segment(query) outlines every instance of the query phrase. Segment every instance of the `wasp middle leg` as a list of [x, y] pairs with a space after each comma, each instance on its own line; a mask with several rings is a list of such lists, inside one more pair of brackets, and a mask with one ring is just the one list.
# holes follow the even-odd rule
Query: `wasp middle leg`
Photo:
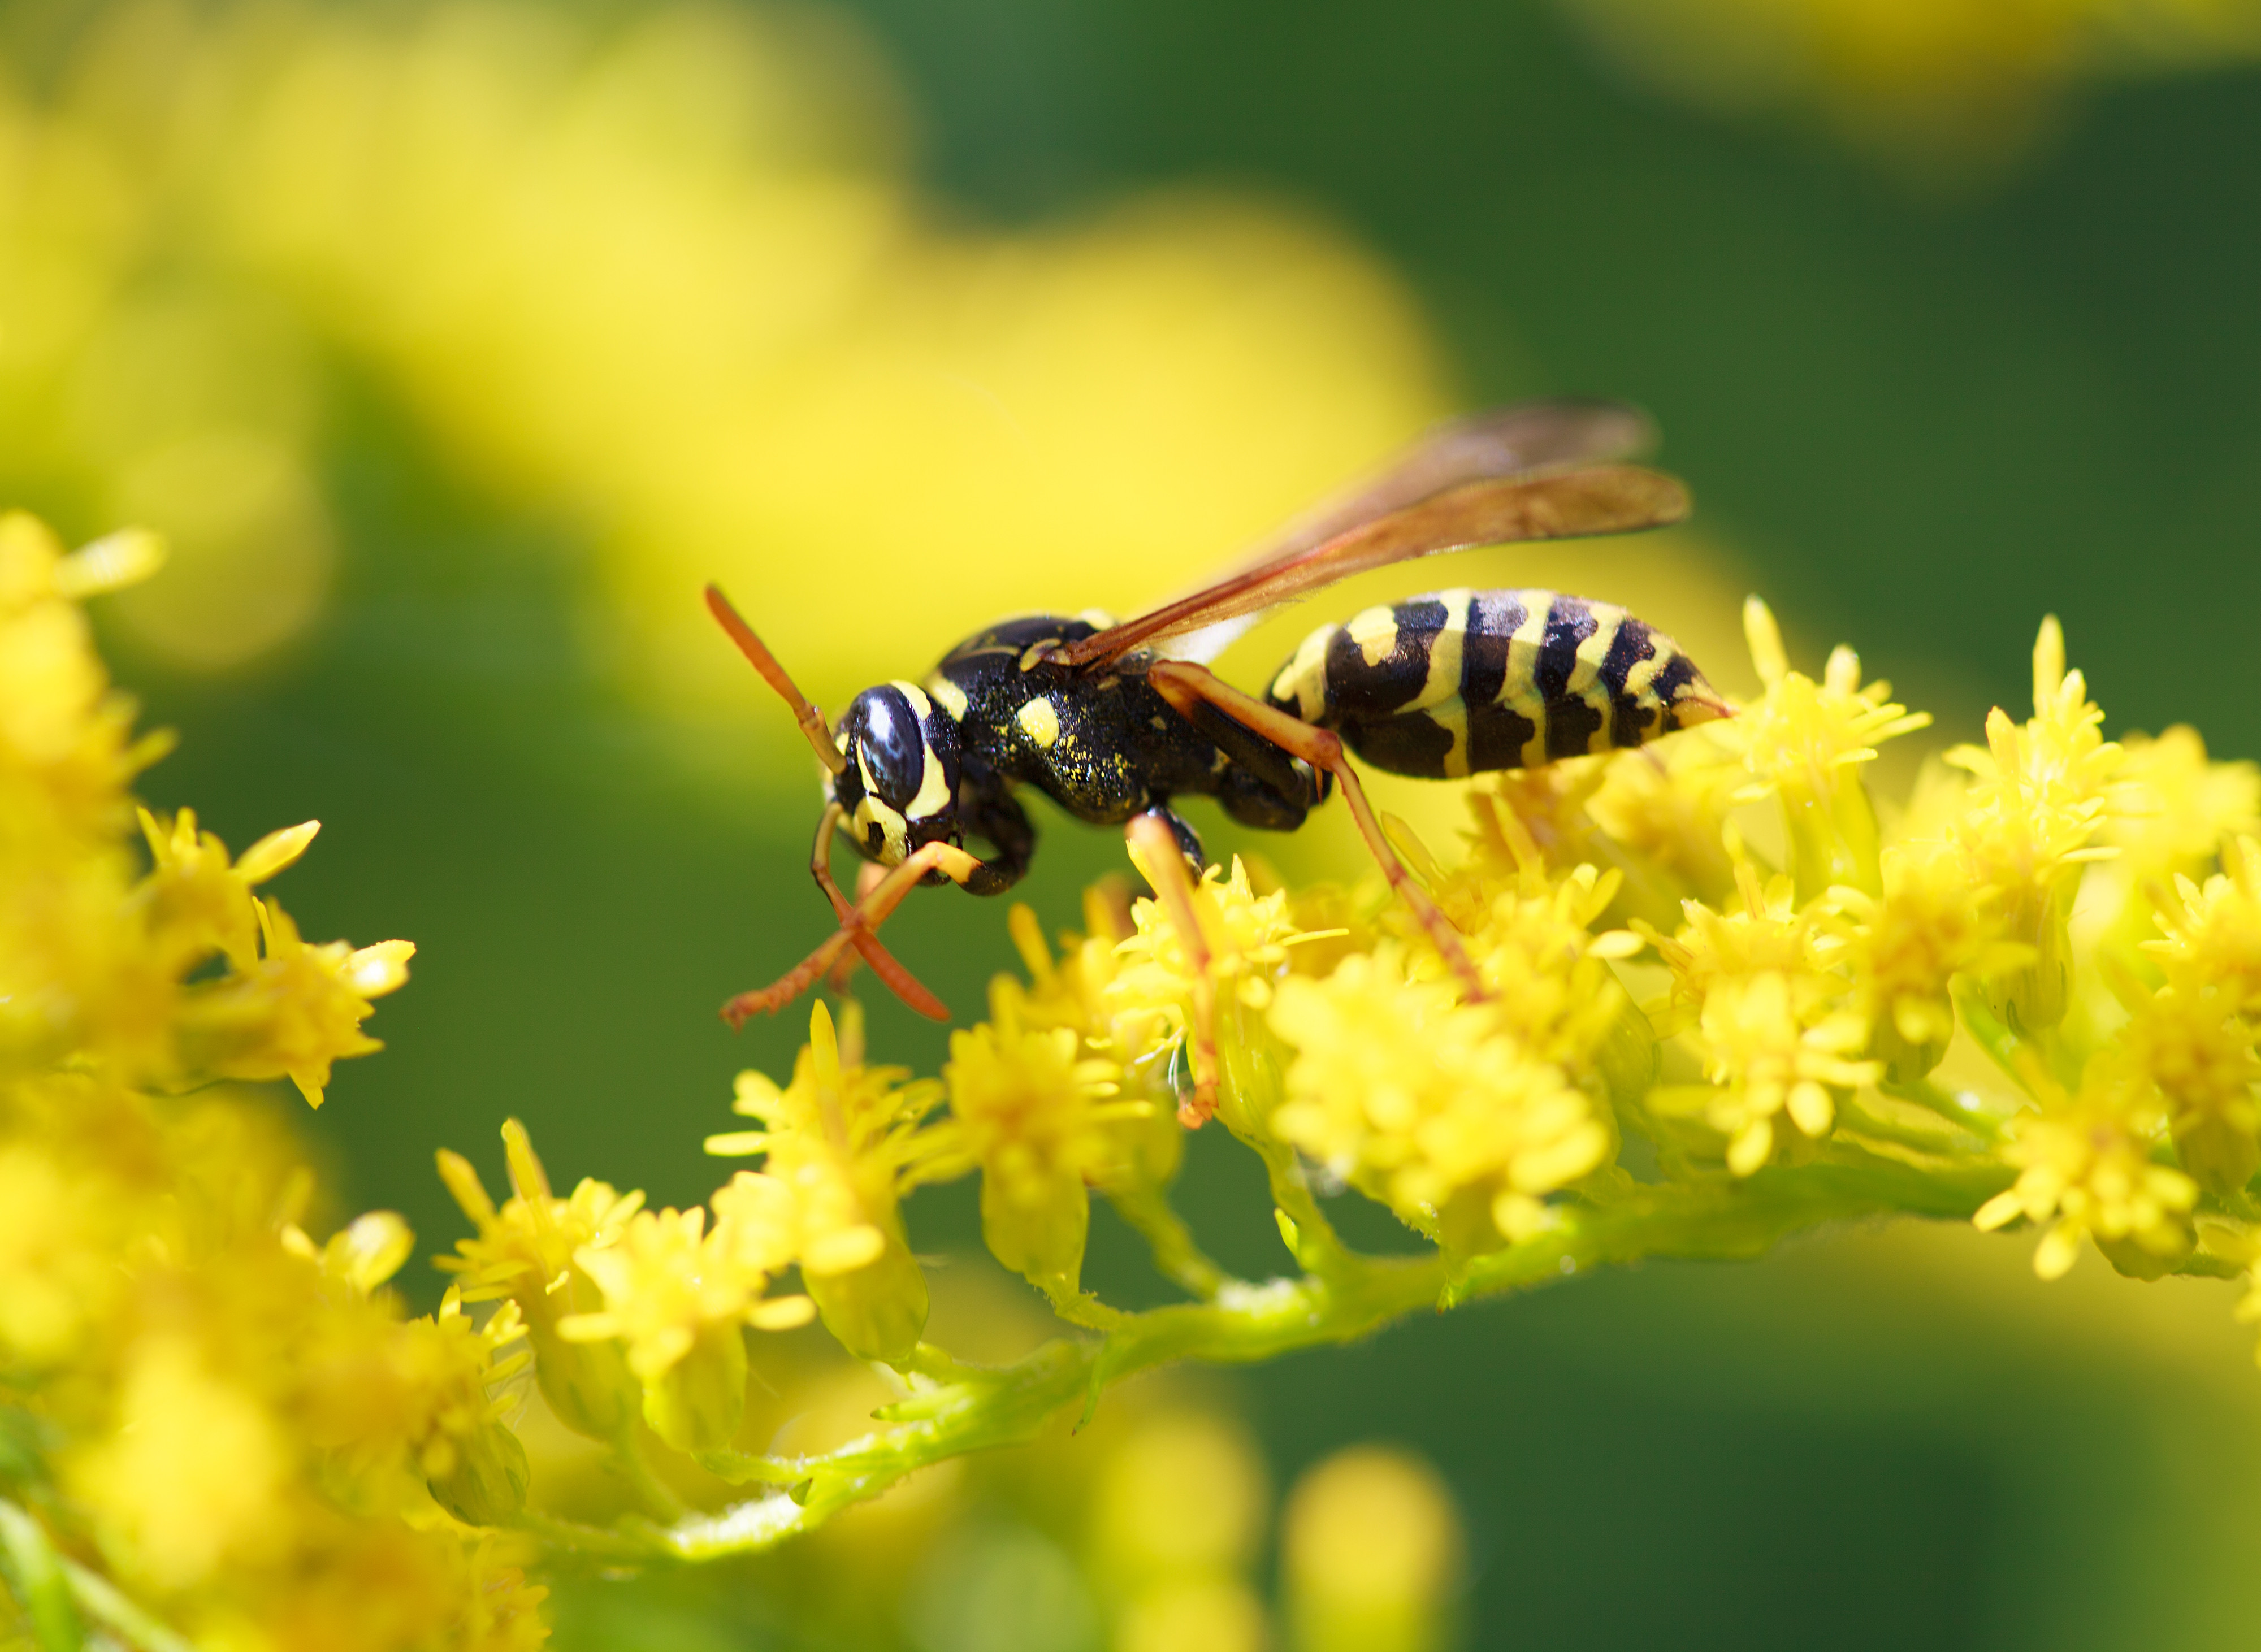
[[[1136, 814], [1124, 827], [1133, 859], [1155, 891], [1155, 897], [1179, 935], [1187, 957], [1193, 996], [1193, 1024], [1188, 1029], [1188, 1045], [1194, 1077], [1194, 1095], [1180, 1103], [1179, 1120], [1188, 1129], [1197, 1129], [1216, 1111], [1219, 1067], [1216, 1032], [1216, 998], [1211, 955], [1199, 920], [1184, 839], [1191, 830], [1166, 808], [1158, 807]], [[1200, 865], [1197, 840], [1191, 853], [1195, 865]]]
[[1220, 714], [1332, 779], [1339, 786], [1361, 835], [1392, 887], [1413, 911], [1473, 1001], [1489, 996], [1456, 928], [1411, 874], [1390, 843], [1346, 756], [1343, 741], [1331, 731], [1315, 727], [1227, 685], [1203, 666], [1186, 662], [1157, 660], [1148, 668], [1147, 681], [1182, 715], [1200, 726], [1205, 713]]

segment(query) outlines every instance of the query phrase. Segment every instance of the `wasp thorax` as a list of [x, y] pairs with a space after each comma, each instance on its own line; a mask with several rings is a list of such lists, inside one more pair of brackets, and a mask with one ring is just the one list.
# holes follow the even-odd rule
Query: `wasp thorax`
[[958, 776], [957, 727], [937, 713], [925, 692], [914, 683], [897, 681], [865, 690], [855, 697], [838, 727], [837, 743], [849, 765], [830, 781], [831, 795], [847, 814], [851, 836], [865, 856], [886, 865], [899, 865], [914, 850], [929, 842], [956, 839], [955, 806]]

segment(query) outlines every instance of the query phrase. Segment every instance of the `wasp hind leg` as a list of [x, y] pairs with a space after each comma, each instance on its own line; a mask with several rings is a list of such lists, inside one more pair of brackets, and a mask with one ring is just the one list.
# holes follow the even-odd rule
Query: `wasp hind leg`
[[1415, 913], [1472, 1001], [1489, 996], [1458, 931], [1411, 874], [1386, 836], [1336, 734], [1305, 722], [1228, 686], [1204, 667], [1187, 662], [1157, 661], [1149, 669], [1148, 682], [1182, 715], [1199, 728], [1208, 718], [1220, 714], [1337, 781], [1365, 842], [1394, 890]]
[[1216, 1112], [1219, 1067], [1216, 1035], [1216, 1002], [1211, 954], [1199, 922], [1195, 899], [1196, 869], [1202, 866], [1199, 843], [1189, 827], [1166, 808], [1158, 805], [1133, 816], [1124, 830], [1133, 861], [1153, 889], [1155, 898], [1181, 938], [1192, 985], [1194, 1015], [1186, 1037], [1194, 1078], [1194, 1094], [1180, 1103], [1179, 1119], [1187, 1129], [1197, 1129]]

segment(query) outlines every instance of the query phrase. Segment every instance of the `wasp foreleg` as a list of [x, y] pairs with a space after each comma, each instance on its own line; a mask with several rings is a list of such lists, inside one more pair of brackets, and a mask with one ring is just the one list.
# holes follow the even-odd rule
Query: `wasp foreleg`
[[1148, 681], [1179, 713], [1197, 724], [1200, 707], [1212, 707], [1317, 770], [1333, 774], [1367, 844], [1391, 886], [1423, 923], [1437, 949], [1461, 980], [1471, 1000], [1489, 996], [1457, 930], [1407, 869], [1387, 837], [1335, 733], [1304, 722], [1227, 685], [1203, 666], [1181, 661], [1157, 661], [1149, 667]]
[[[837, 995], [846, 995], [858, 964], [864, 955], [864, 947], [879, 947], [876, 936], [860, 936], [858, 948], [843, 952], [824, 979], [826, 989]], [[859, 902], [868, 899], [886, 875], [886, 868], [874, 863], [865, 862], [858, 868], [855, 900]], [[831, 886], [828, 867], [827, 875], [820, 878], [820, 886]], [[836, 905], [836, 913], [845, 911], [845, 903]]]
[[1219, 1066], [1216, 1038], [1216, 1003], [1211, 957], [1194, 901], [1195, 886], [1179, 835], [1183, 824], [1165, 808], [1154, 808], [1133, 816], [1124, 829], [1133, 859], [1155, 892], [1155, 897], [1180, 935], [1193, 986], [1193, 1024], [1188, 1030], [1188, 1045], [1194, 1077], [1194, 1095], [1181, 1103], [1178, 1117], [1186, 1129], [1198, 1129], [1216, 1110]]
[[821, 876], [841, 918], [841, 927], [793, 971], [767, 988], [738, 995], [722, 1006], [721, 1016], [735, 1029], [757, 1012], [773, 1012], [800, 995], [823, 976], [848, 947], [854, 945], [885, 982], [913, 1009], [939, 1022], [949, 1020], [949, 1010], [878, 945], [873, 932], [929, 873], [937, 872], [962, 885], [979, 873], [984, 863], [955, 845], [938, 842], [923, 845], [887, 873], [866, 896], [851, 905], [830, 884], [829, 870]]
[[[860, 928], [854, 936], [855, 951], [842, 952], [828, 975], [827, 983], [836, 993], [844, 993], [858, 955], [872, 965], [874, 972], [900, 997], [922, 1013], [931, 1014], [943, 1007], [887, 951], [873, 933]], [[836, 802], [828, 805], [819, 823], [811, 851], [810, 869], [813, 879], [844, 925], [849, 923], [853, 909], [833, 879], [830, 870], [833, 831], [844, 811]], [[856, 898], [858, 904], [871, 899], [886, 870], [865, 862], [859, 869]], [[742, 1023], [747, 1010], [730, 1022], [734, 1029]], [[727, 1005], [723, 1012], [728, 1020], [731, 1012]]]

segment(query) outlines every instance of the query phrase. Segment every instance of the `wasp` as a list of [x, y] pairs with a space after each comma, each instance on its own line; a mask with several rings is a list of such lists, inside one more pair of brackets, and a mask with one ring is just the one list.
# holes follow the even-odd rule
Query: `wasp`
[[[1731, 710], [1673, 641], [1618, 607], [1546, 591], [1454, 589], [1375, 607], [1313, 631], [1257, 695], [1227, 685], [1206, 664], [1267, 612], [1367, 570], [1473, 546], [1633, 532], [1683, 521], [1690, 496], [1676, 478], [1629, 462], [1652, 434], [1641, 414], [1612, 402], [1554, 400], [1502, 408], [1434, 430], [1361, 488], [1293, 523], [1238, 570], [1188, 596], [1122, 622], [1099, 612], [1008, 619], [958, 643], [921, 680], [899, 679], [861, 691], [832, 728], [715, 586], [706, 600], [726, 632], [790, 707], [824, 768], [824, 807], [810, 868], [838, 927], [801, 965], [772, 986], [734, 997], [721, 1011], [731, 1025], [790, 1002], [854, 953], [914, 1009], [940, 1020], [949, 1013], [878, 941], [877, 929], [916, 885], [951, 883], [980, 895], [1010, 889], [1029, 870], [1037, 835], [1016, 793], [1033, 787], [1084, 822], [1120, 826], [1208, 981], [1192, 890], [1205, 865], [1199, 837], [1173, 806], [1181, 796], [1208, 795], [1243, 825], [1290, 831], [1339, 788], [1382, 870], [1475, 996], [1484, 988], [1452, 924], [1404, 867], [1346, 757], [1410, 777], [1456, 778], [1638, 745]], [[1197, 999], [1190, 1124], [1211, 1110], [1216, 1077], [1210, 1004]], [[829, 871], [835, 834], [844, 836], [868, 864], [851, 901]]]

